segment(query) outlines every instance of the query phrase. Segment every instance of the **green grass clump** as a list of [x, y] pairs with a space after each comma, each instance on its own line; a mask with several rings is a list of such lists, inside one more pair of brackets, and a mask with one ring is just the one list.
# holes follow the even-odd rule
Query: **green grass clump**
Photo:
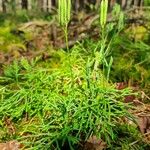
[[[110, 145], [112, 141], [116, 139], [115, 129], [118, 129], [117, 123], [119, 118], [126, 117], [131, 117], [127, 111], [128, 106], [122, 102], [125, 95], [129, 94], [129, 90], [125, 89], [126, 90], [119, 91], [112, 85], [106, 81], [100, 71], [93, 72], [91, 64], [87, 63], [89, 58], [83, 59], [82, 54], [77, 51], [75, 46], [70, 55], [61, 52], [60, 63], [61, 65], [56, 68], [42, 67], [36, 66], [34, 62], [30, 63], [25, 59], [22, 59], [21, 62], [16, 62], [11, 66], [5, 69], [5, 76], [0, 78], [1, 88], [0, 111], [1, 129], [5, 132], [0, 136], [3, 138], [7, 137], [14, 138], [19, 140], [32, 149], [61, 149], [67, 142], [71, 150], [82, 141], [86, 141], [90, 136], [95, 135], [105, 141]], [[10, 118], [16, 129], [16, 133], [13, 135], [6, 131], [7, 128], [4, 123], [5, 118]], [[71, 65], [72, 72], [70, 72], [70, 67]], [[68, 57], [70, 58], [68, 62]]]

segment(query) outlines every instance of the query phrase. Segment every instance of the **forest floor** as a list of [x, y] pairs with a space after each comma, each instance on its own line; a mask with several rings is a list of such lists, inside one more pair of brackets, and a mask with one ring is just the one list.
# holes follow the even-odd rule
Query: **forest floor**
[[[45, 138], [44, 140], [39, 137], [34, 136], [37, 126], [39, 131], [36, 131], [39, 135], [52, 129], [47, 130], [46, 118], [51, 119], [47, 116], [52, 112], [47, 112], [47, 107], [42, 105], [41, 101], [35, 101], [39, 95], [41, 99], [40, 94], [45, 98], [47, 94], [47, 88], [52, 85], [46, 81], [52, 82], [50, 78], [61, 75], [63, 69], [65, 75], [55, 84], [56, 79], [52, 83], [59, 89], [62, 85], [61, 94], [64, 97], [68, 97], [68, 93], [72, 93], [67, 88], [71, 85], [70, 76], [66, 73], [68, 70], [66, 59], [69, 58], [71, 63], [77, 62], [77, 64], [73, 64], [74, 73], [76, 77], [75, 82], [78, 86], [85, 86], [83, 76], [81, 73], [84, 69], [80, 71], [80, 63], [85, 63], [83, 59], [88, 60], [87, 58], [93, 58], [91, 50], [97, 47], [99, 35], [97, 25], [92, 25], [91, 20], [96, 18], [93, 14], [86, 16], [85, 17], [77, 23], [74, 21], [69, 27], [70, 32], [69, 33], [69, 46], [71, 50], [70, 55], [72, 56], [67, 56], [66, 47], [64, 43], [64, 35], [61, 29], [53, 20], [51, 22], [43, 21], [31, 21], [17, 26], [11, 25], [12, 26], [6, 25], [0, 27], [0, 89], [1, 93], [0, 96], [2, 105], [0, 108], [0, 118], [2, 119], [0, 122], [0, 139], [2, 142], [0, 145], [0, 150], [4, 148], [10, 150], [14, 148], [17, 150], [21, 147], [26, 149], [25, 143], [28, 148], [30, 144], [28, 140], [23, 143], [21, 137], [33, 135], [29, 138], [32, 142], [33, 149], [39, 149], [39, 147], [33, 144], [35, 141], [40, 142], [47, 143], [50, 141]], [[130, 93], [126, 94], [122, 94], [122, 99], [125, 106], [129, 103], [132, 106], [127, 110], [135, 120], [131, 120], [125, 116], [118, 118], [119, 125], [118, 130], [114, 127], [115, 131], [114, 139], [119, 140], [111, 142], [112, 147], [110, 148], [105, 141], [93, 135], [84, 141], [80, 141], [78, 145], [78, 149], [91, 150], [116, 149], [121, 149], [126, 150], [130, 149], [149, 150], [150, 148], [150, 67], [149, 69], [150, 62], [149, 56], [150, 56], [149, 34], [147, 34], [147, 29], [141, 25], [127, 25], [116, 39], [112, 45], [113, 49], [111, 54], [114, 59], [114, 63], [110, 75], [110, 82], [105, 85], [109, 90], [110, 86], [114, 90], [120, 91], [130, 89]], [[27, 104], [33, 103], [27, 98], [33, 93], [32, 97], [35, 104], [28, 108]], [[127, 36], [125, 32], [130, 32], [133, 30], [138, 31], [135, 33]], [[42, 109], [45, 109], [46, 113], [42, 117]], [[70, 145], [65, 145], [62, 149], [68, 148]], [[84, 97], [84, 96], [77, 93], [77, 97]], [[54, 76], [49, 75], [53, 72], [50, 70], [54, 70]], [[5, 103], [4, 100], [6, 100], [11, 102]], [[35, 91], [31, 94], [29, 90]], [[36, 113], [35, 109], [40, 109]], [[19, 103], [20, 98], [23, 102]], [[118, 99], [119, 95], [114, 98]], [[46, 105], [50, 105], [48, 101]], [[42, 125], [44, 129], [40, 129]], [[57, 147], [57, 143], [53, 145]], [[46, 145], [44, 149], [48, 149]], [[55, 108], [57, 110], [56, 105]]]

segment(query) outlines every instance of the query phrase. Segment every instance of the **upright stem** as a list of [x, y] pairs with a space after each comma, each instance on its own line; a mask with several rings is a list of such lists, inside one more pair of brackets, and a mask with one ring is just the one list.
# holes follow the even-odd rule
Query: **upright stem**
[[105, 41], [106, 43], [105, 38], [105, 27], [102, 27], [101, 38], [102, 42], [101, 43], [101, 48], [102, 60], [100, 61], [103, 61], [99, 63], [102, 63], [103, 67], [102, 71], [103, 73], [102, 82], [104, 88], [104, 84], [105, 80], [104, 82], [105, 68], [104, 62], [105, 56], [105, 45], [106, 47], [105, 43], [106, 45]]
[[[69, 51], [70, 53], [69, 47], [68, 34], [68, 25], [66, 24], [63, 29], [64, 30], [65, 38], [66, 45], [67, 51], [69, 57], [68, 58], [70, 71], [71, 75], [71, 76], [72, 81], [71, 79], [72, 84], [72, 88], [74, 84], [73, 81], [74, 79], [72, 70], [71, 61], [70, 55]], [[73, 93], [74, 93], [74, 92], [73, 91]]]
[[67, 23], [64, 28], [65, 38], [66, 45], [67, 51], [68, 52], [69, 52], [69, 48], [68, 35], [68, 31], [67, 27], [68, 29], [67, 25]]

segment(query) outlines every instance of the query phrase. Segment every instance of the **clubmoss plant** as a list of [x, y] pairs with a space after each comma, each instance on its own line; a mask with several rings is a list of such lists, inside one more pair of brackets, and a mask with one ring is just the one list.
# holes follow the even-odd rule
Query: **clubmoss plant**
[[[110, 71], [113, 61], [113, 57], [111, 56], [108, 55], [110, 55], [111, 49], [112, 44], [115, 39], [116, 35], [117, 37], [118, 35], [123, 28], [124, 26], [124, 17], [123, 12], [121, 12], [120, 6], [116, 4], [114, 8], [112, 13], [114, 17], [118, 16], [117, 17], [118, 20], [116, 24], [112, 23], [107, 24], [107, 20], [108, 6], [108, 0], [102, 0], [101, 2], [99, 15], [100, 17], [100, 23], [99, 21], [100, 29], [100, 39], [95, 49], [94, 48], [95, 59], [94, 70], [98, 70], [99, 66], [102, 66], [102, 70], [108, 82], [109, 79]], [[107, 58], [109, 56], [109, 59]]]
[[[106, 45], [107, 39], [107, 34], [106, 30], [107, 18], [108, 4], [108, 0], [103, 0], [101, 1], [100, 10], [100, 15], [99, 13], [100, 19], [100, 30], [101, 28], [100, 34], [100, 38], [101, 38], [98, 44], [99, 46], [100, 44], [100, 50], [97, 50], [97, 48], [94, 50], [95, 54], [95, 60], [94, 67], [94, 71], [98, 70], [99, 66], [102, 65], [103, 67], [103, 74], [105, 74], [105, 66], [107, 70], [107, 74], [106, 77], [108, 82], [109, 78], [109, 75], [111, 66], [113, 62], [113, 58], [111, 56], [109, 64], [106, 59], [107, 54], [110, 48], [110, 43], [112, 42], [110, 42], [107, 44]], [[103, 82], [105, 82], [104, 80]]]
[[6, 128], [3, 122], [6, 118], [10, 118], [11, 122], [16, 126], [15, 136], [10, 133], [4, 132], [2, 137], [6, 136], [10, 138], [17, 139], [22, 142], [23, 142], [27, 149], [62, 149], [67, 142], [69, 150], [77, 149], [76, 146], [80, 144], [81, 141], [86, 141], [89, 137], [94, 135], [110, 144], [112, 140], [116, 139], [115, 131], [118, 118], [129, 116], [126, 110], [128, 106], [121, 101], [124, 96], [128, 94], [128, 90], [119, 91], [111, 85], [107, 84], [103, 86], [100, 78], [93, 80], [92, 68], [87, 66], [86, 65], [88, 58], [85, 60], [81, 57], [83, 52], [79, 53], [77, 48], [74, 48], [70, 54], [71, 65], [74, 66], [73, 71], [74, 74], [73, 79], [70, 75], [70, 65], [68, 62], [68, 55], [64, 55], [62, 59], [59, 63], [61, 63], [59, 67], [50, 69], [48, 65], [44, 68], [39, 66], [33, 65], [24, 60], [15, 64], [20, 66], [14, 68], [20, 68], [17, 73], [12, 65], [6, 69], [10, 69], [11, 77], [8, 71], [5, 77], [0, 77], [0, 83], [3, 83], [5, 88], [1, 87], [0, 102], [0, 120], [2, 120], [1, 127], [3, 130]]

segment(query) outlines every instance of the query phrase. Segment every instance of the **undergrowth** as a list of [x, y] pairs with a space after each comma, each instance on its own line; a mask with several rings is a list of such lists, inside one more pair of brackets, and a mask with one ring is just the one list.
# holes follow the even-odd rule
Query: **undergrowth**
[[[150, 61], [150, 57], [149, 59], [150, 53], [150, 47], [147, 41], [139, 41], [133, 42], [126, 34], [122, 34], [122, 36], [116, 36], [115, 40], [111, 43], [111, 49], [110, 53], [107, 58], [108, 59], [111, 57], [109, 56], [113, 56], [113, 60], [114, 60], [111, 68], [110, 77], [111, 81], [116, 82], [123, 82], [130, 83], [130, 85], [137, 85], [141, 87], [142, 88], [149, 90], [150, 88], [150, 81], [149, 83], [150, 77], [150, 67], [149, 69]], [[97, 46], [97, 42], [94, 41], [90, 39], [86, 39], [83, 44], [88, 54], [91, 55], [91, 49], [95, 49]]]
[[[3, 76], [0, 77], [0, 129], [0, 136], [2, 141], [11, 139], [15, 139], [23, 143], [24, 147], [28, 149], [38, 150], [41, 149], [63, 149], [67, 144], [67, 148], [73, 150], [80, 146], [80, 144], [87, 141], [90, 137], [95, 136], [99, 139], [101, 139], [107, 143], [107, 149], [119, 148], [128, 149], [131, 147], [126, 145], [135, 140], [135, 137], [141, 138], [137, 129], [133, 126], [133, 132], [130, 125], [130, 132], [135, 134], [128, 134], [124, 132], [129, 130], [121, 124], [123, 119], [126, 118], [134, 121], [134, 119], [128, 111], [128, 109], [132, 107], [128, 104], [124, 103], [124, 97], [132, 94], [130, 89], [126, 88], [122, 90], [118, 90], [110, 80], [111, 76], [116, 75], [111, 73], [111, 66], [116, 67], [120, 64], [112, 57], [112, 50], [111, 46], [115, 47], [120, 39], [118, 36], [123, 27], [123, 15], [118, 10], [119, 20], [117, 25], [112, 24], [106, 25], [107, 4], [107, 0], [103, 0], [100, 10], [100, 29], [102, 32], [100, 38], [96, 44], [88, 42], [88, 48], [90, 52], [80, 43], [75, 45], [71, 50], [67, 45], [68, 52], [60, 50], [55, 53], [56, 63], [51, 61], [39, 64], [38, 59], [29, 61], [23, 57], [20, 61], [15, 61], [9, 66], [5, 67]], [[61, 8], [64, 14], [60, 21], [65, 15], [69, 19], [63, 22], [66, 39], [66, 46], [68, 42], [68, 33], [67, 29], [70, 17], [70, 14], [66, 15], [67, 11]], [[129, 43], [129, 49], [136, 48], [142, 52], [142, 47]], [[129, 141], [125, 139], [129, 136], [131, 136]], [[113, 31], [113, 36], [109, 36]], [[87, 56], [83, 56], [86, 52]], [[144, 45], [143, 44], [148, 50], [150, 49]], [[140, 145], [136, 145], [137, 148]]]
[[[17, 36], [11, 33], [11, 32], [13, 28], [13, 26], [10, 26], [6, 24], [4, 25], [6, 26], [0, 27], [0, 47], [1, 51], [6, 52], [10, 52], [11, 50], [15, 50], [14, 51], [20, 49], [26, 50], [24, 49], [26, 49], [24, 44], [24, 40]], [[18, 46], [18, 49], [17, 48]]]
[[[128, 95], [130, 90], [128, 89], [122, 90], [118, 90], [111, 84], [106, 81], [104, 82], [102, 73], [98, 71], [96, 72], [91, 70], [91, 66], [82, 58], [82, 54], [79, 53], [74, 49], [70, 55], [64, 54], [63, 60], [60, 60], [61, 65], [57, 68], [48, 68], [36, 67], [33, 61], [30, 65], [26, 59], [22, 59], [20, 63], [14, 62], [14, 64], [5, 70], [5, 76], [0, 78], [1, 86], [1, 100], [0, 113], [1, 127], [3, 130], [1, 134], [2, 139], [6, 137], [15, 138], [24, 143], [26, 147], [33, 149], [55, 149], [53, 148], [61, 149], [67, 141], [71, 150], [80, 142], [87, 140], [90, 136], [95, 135], [98, 137], [103, 139], [111, 146], [112, 141], [116, 140], [115, 130], [119, 127], [116, 125], [120, 118], [125, 117], [131, 118], [131, 117], [127, 110], [129, 106], [123, 103], [124, 96]], [[7, 119], [10, 119], [15, 129], [15, 133], [11, 134], [5, 123]], [[72, 67], [72, 73], [68, 71], [70, 64]], [[67, 61], [70, 56], [71, 64]]]
[[[113, 49], [112, 55], [114, 56], [115, 60], [115, 62], [119, 61], [119, 63], [114, 63], [112, 74], [113, 78], [115, 78], [119, 80], [123, 80], [127, 82], [129, 80], [131, 80], [132, 83], [137, 83], [143, 87], [147, 87], [147, 89], [150, 85], [149, 83], [150, 75], [150, 70], [148, 66], [150, 65], [150, 58], [149, 60], [150, 52], [150, 48], [149, 44], [146, 43], [148, 42], [140, 41], [132, 42], [131, 39], [127, 38], [118, 37], [118, 38], [113, 44]], [[121, 56], [123, 57], [120, 57]]]

